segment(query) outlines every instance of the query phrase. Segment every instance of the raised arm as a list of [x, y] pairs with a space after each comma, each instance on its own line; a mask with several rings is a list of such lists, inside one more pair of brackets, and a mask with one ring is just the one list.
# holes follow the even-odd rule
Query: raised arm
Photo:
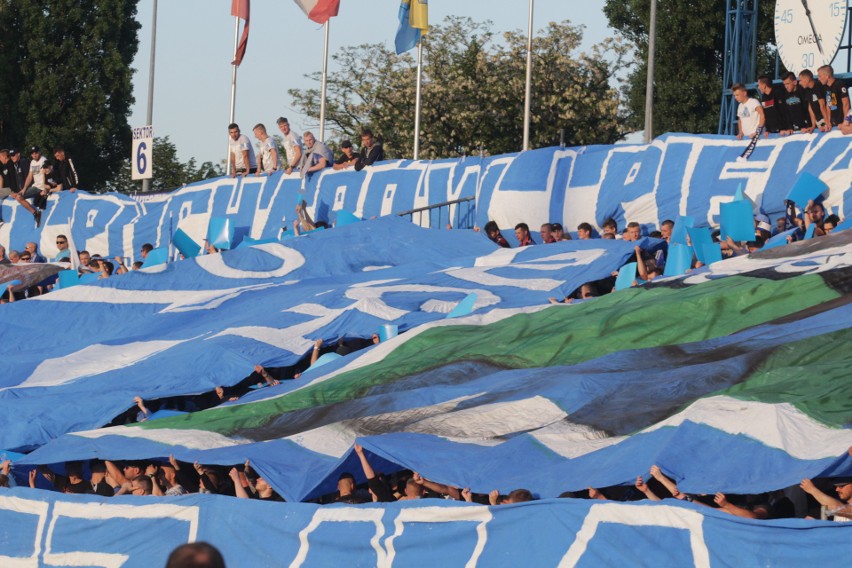
[[685, 495], [679, 492], [676, 483], [664, 474], [657, 465], [653, 465], [650, 469], [651, 475], [667, 489], [671, 493], [673, 497], [680, 499], [684, 499]]
[[648, 275], [644, 261], [641, 254], [641, 249], [638, 245], [634, 247], [635, 252], [638, 276], [643, 280], [648, 280]]
[[266, 382], [270, 386], [274, 386], [280, 384], [278, 380], [273, 379], [265, 369], [264, 367], [258, 364], [259, 365], [255, 365], [254, 369]]
[[158, 478], [158, 474], [159, 470], [158, 466], [153, 464], [149, 464], [146, 468], [145, 475], [151, 480], [152, 486], [152, 495], [157, 496], [164, 496], [164, 493]]
[[236, 497], [246, 499], [250, 498], [242, 484], [239, 471], [234, 467], [229, 472], [229, 476], [234, 484], [235, 492]]
[[836, 509], [844, 506], [844, 503], [838, 499], [819, 490], [813, 483], [811, 479], [803, 479], [800, 485], [801, 489], [813, 497], [818, 502], [822, 505], [830, 509]]
[[662, 500], [647, 486], [642, 477], [642, 476], [638, 476], [635, 485], [636, 489], [643, 493], [647, 499], [654, 501], [658, 501]]
[[748, 509], [747, 509], [734, 505], [727, 501], [726, 494], [719, 492], [715, 495], [714, 500], [720, 509], [730, 514], [744, 518], [757, 519], [765, 518]]
[[323, 339], [316, 339], [312, 353], [310, 362], [310, 366], [313, 366], [317, 361], [319, 357], [320, 350], [323, 344]]
[[354, 446], [355, 451], [358, 456], [361, 463], [362, 469], [367, 479], [372, 479], [376, 477], [375, 472], [367, 459], [364, 453], [362, 446], [356, 443]]
[[121, 469], [110, 460], [105, 460], [105, 464], [107, 471], [114, 481], [119, 485], [123, 487], [130, 482], [124, 475]]
[[461, 500], [461, 495], [459, 489], [455, 487], [434, 482], [422, 477], [419, 473], [414, 472], [413, 477], [416, 483], [436, 493], [449, 496], [455, 500]]

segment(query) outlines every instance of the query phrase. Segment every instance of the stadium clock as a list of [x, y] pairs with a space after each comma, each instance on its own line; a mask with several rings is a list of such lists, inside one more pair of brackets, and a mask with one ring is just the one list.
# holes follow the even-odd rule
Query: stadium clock
[[777, 48], [786, 69], [797, 73], [807, 68], [815, 73], [820, 66], [831, 63], [837, 52], [846, 23], [848, 0], [776, 0], [774, 28]]

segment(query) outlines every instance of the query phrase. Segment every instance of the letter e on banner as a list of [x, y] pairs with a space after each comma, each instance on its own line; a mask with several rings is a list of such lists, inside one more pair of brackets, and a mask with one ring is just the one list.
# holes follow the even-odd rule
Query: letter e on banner
[[152, 179], [152, 161], [153, 129], [151, 125], [132, 129], [133, 138], [132, 143], [131, 168], [132, 176], [132, 180]]

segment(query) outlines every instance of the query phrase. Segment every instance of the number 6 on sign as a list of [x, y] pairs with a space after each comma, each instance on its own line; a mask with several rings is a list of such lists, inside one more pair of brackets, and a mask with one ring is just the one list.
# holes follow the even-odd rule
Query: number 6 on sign
[[152, 160], [153, 130], [151, 125], [132, 129], [133, 137], [131, 161], [132, 179], [135, 180], [148, 179], [152, 178]]

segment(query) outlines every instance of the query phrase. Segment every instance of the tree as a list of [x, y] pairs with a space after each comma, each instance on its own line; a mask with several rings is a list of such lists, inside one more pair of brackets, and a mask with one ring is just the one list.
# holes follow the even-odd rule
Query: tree
[[131, 136], [127, 120], [132, 102], [131, 64], [138, 47], [137, 0], [0, 0], [0, 120], [0, 145], [33, 146], [49, 149], [61, 144], [74, 159], [81, 176], [81, 188], [100, 189], [119, 171], [123, 159], [130, 154]]
[[[489, 23], [477, 23], [468, 18], [448, 17], [443, 24], [432, 26], [424, 39], [424, 68], [421, 125], [421, 158], [429, 159], [479, 153], [496, 154], [519, 151], [522, 144], [526, 40], [525, 32], [505, 32], [502, 42], [496, 42]], [[613, 71], [619, 67], [627, 49], [618, 40], [608, 40], [592, 49], [591, 54], [579, 53], [583, 29], [566, 22], [550, 24], [534, 38], [533, 98], [531, 112], [531, 146], [536, 147], [558, 144], [562, 127], [566, 130], [566, 144], [573, 145], [615, 142], [622, 134], [618, 92], [608, 84]], [[413, 154], [416, 66], [411, 54], [398, 55], [379, 44], [346, 48], [333, 57], [341, 70], [328, 74], [327, 123], [336, 135], [356, 140], [363, 127], [369, 127], [384, 140], [386, 157], [409, 157]], [[320, 102], [319, 89], [291, 90], [294, 105], [307, 116], [318, 119]], [[319, 73], [309, 76], [319, 82]]]
[[[163, 138], [154, 138], [152, 150], [152, 178], [149, 191], [156, 192], [170, 191], [187, 184], [224, 175], [223, 166], [207, 161], [198, 166], [194, 157], [184, 164], [178, 159], [176, 147], [167, 136]], [[121, 162], [121, 169], [107, 188], [111, 191], [126, 193], [138, 192], [141, 188], [141, 181], [131, 179], [131, 163], [129, 153]]]
[[[656, 23], [654, 94], [654, 135], [669, 132], [714, 133], [718, 130], [724, 58], [726, 2], [698, 2], [694, 0], [658, 0]], [[604, 11], [612, 27], [633, 46], [637, 62], [627, 78], [626, 95], [628, 112], [627, 125], [634, 129], [642, 129], [644, 125], [645, 92], [646, 86], [650, 0], [606, 0]], [[758, 70], [774, 70], [774, 51], [772, 47], [774, 2], [758, 2]]]

